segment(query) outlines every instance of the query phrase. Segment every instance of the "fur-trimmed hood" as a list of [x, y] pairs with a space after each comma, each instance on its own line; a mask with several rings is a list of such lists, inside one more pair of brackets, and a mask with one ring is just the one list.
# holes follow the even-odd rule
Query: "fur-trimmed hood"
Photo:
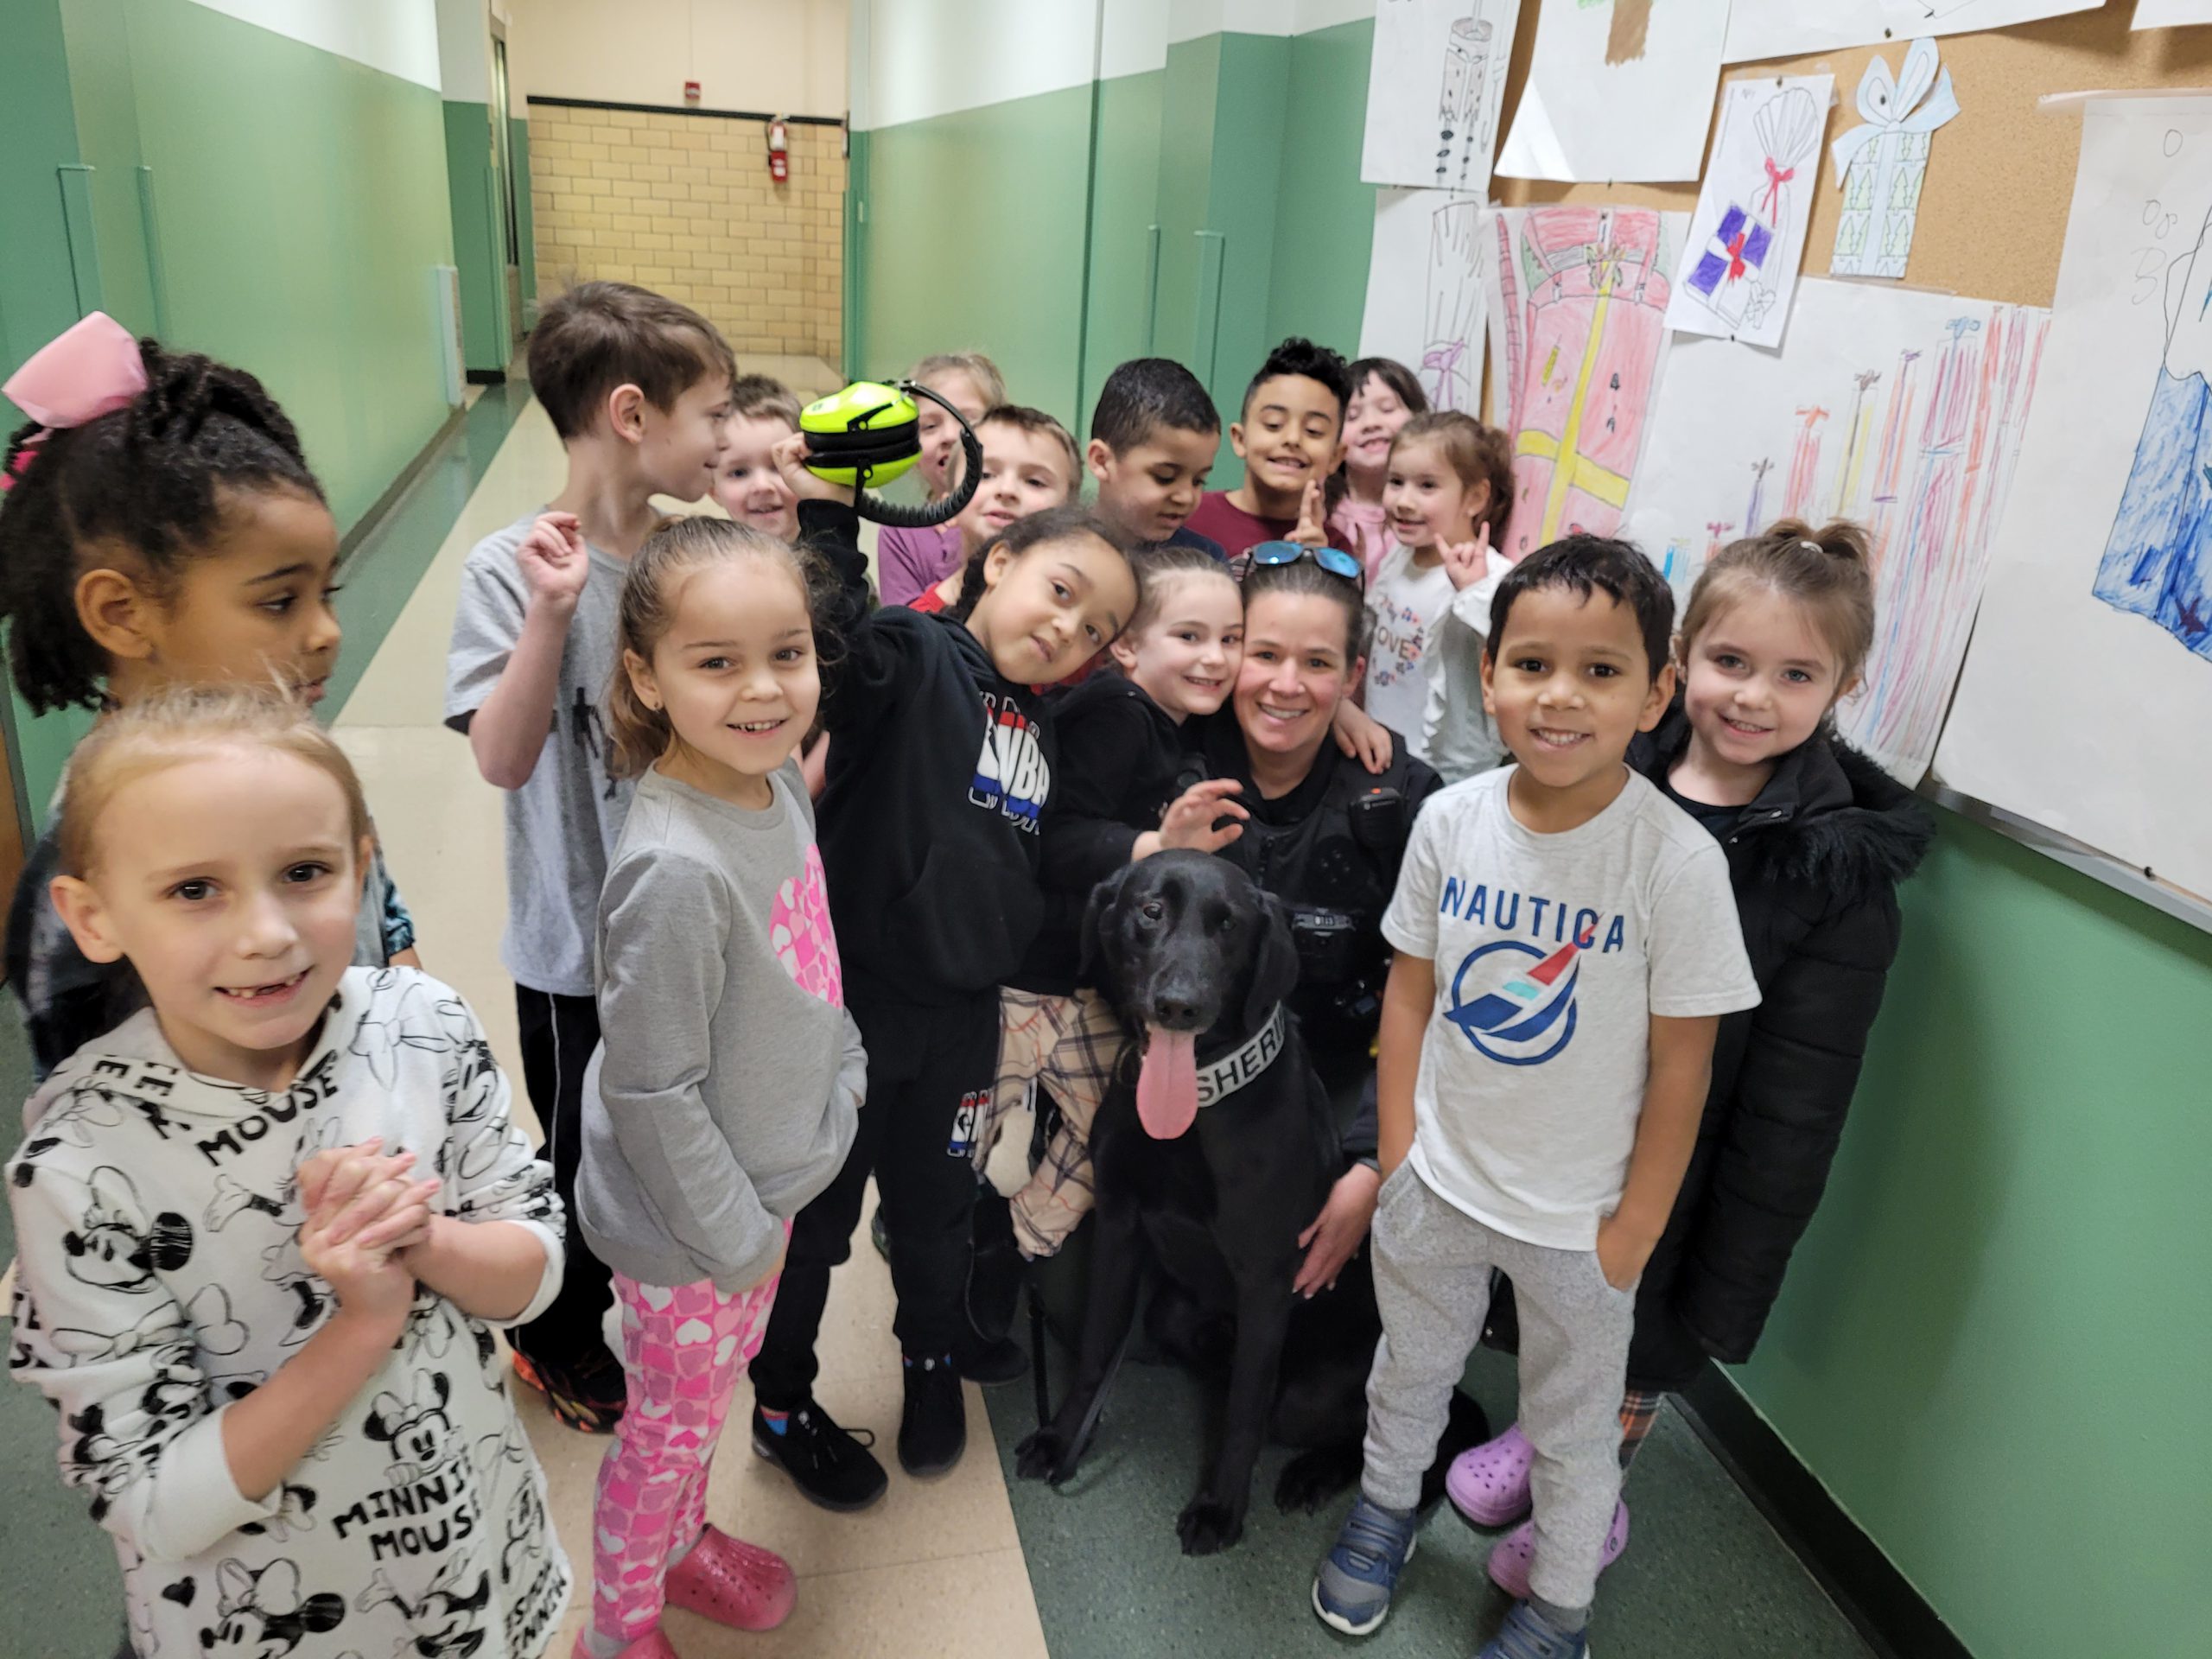
[[[1744, 816], [1727, 850], [1740, 878], [1755, 882], [1803, 882], [1828, 892], [1840, 906], [1856, 904], [1893, 888], [1916, 872], [1934, 838], [1934, 820], [1923, 803], [1872, 760], [1825, 731], [1789, 754]], [[1629, 762], [1656, 784], [1662, 784], [1690, 740], [1690, 725], [1679, 695], [1656, 729], [1631, 746]]]

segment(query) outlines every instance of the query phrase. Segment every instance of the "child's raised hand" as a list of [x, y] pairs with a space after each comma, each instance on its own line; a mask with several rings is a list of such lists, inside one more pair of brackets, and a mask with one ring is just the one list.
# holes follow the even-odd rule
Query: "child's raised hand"
[[1489, 526], [1485, 524], [1478, 527], [1476, 537], [1469, 542], [1459, 543], [1442, 543], [1440, 550], [1446, 569], [1455, 591], [1463, 591], [1480, 582], [1487, 575], [1490, 552]]
[[771, 451], [772, 459], [788, 487], [801, 500], [812, 499], [830, 501], [849, 505], [854, 503], [856, 493], [852, 486], [835, 484], [810, 471], [804, 464], [809, 450], [805, 435], [796, 433], [774, 443]]
[[539, 516], [517, 550], [516, 556], [533, 601], [541, 601], [569, 607], [574, 607], [589, 576], [589, 559], [577, 518], [571, 513], [550, 512]]
[[1322, 480], [1316, 479], [1309, 481], [1303, 494], [1298, 522], [1287, 538], [1292, 542], [1317, 548], [1326, 544], [1325, 493]]
[[1236, 841], [1242, 835], [1242, 822], [1250, 816], [1246, 809], [1226, 798], [1241, 791], [1241, 785], [1232, 779], [1204, 780], [1192, 786], [1166, 808], [1159, 834], [1160, 849], [1184, 849], [1214, 854]]

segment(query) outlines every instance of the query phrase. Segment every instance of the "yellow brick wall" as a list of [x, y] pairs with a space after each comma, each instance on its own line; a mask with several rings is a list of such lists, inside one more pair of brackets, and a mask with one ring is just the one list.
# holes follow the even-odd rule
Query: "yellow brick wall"
[[534, 103], [529, 105], [530, 156], [539, 289], [549, 298], [576, 282], [602, 278], [637, 283], [691, 306], [718, 326], [736, 352], [818, 355], [835, 365], [841, 360], [842, 195], [847, 177], [839, 128], [789, 125], [790, 178], [779, 185], [767, 174], [765, 123], [713, 117], [569, 107]]

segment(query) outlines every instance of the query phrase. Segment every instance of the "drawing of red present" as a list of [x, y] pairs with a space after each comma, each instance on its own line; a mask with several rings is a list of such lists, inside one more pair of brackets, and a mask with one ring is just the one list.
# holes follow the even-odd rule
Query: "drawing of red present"
[[1688, 279], [1688, 286], [1705, 297], [1716, 313], [1732, 325], [1742, 324], [1753, 313], [1755, 298], [1768, 290], [1758, 279], [1773, 249], [1773, 236], [1766, 223], [1751, 217], [1742, 207], [1732, 204], [1723, 215], [1708, 245]]

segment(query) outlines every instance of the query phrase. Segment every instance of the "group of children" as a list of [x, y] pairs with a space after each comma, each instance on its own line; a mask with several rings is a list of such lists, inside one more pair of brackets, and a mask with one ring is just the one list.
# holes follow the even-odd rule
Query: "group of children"
[[[826, 1508], [861, 1509], [887, 1489], [881, 1461], [821, 1406], [816, 1345], [830, 1286], [876, 1181], [903, 1357], [902, 1469], [938, 1475], [965, 1450], [963, 1382], [1020, 1376], [1025, 1357], [977, 1303], [994, 1236], [1033, 1258], [1058, 1250], [1089, 1205], [1087, 1127], [1128, 1040], [1079, 959], [1082, 904], [1103, 874], [1164, 848], [1230, 848], [1258, 804], [1199, 764], [1192, 734], [1282, 666], [1245, 652], [1243, 571], [1304, 569], [1373, 617], [1365, 707], [1336, 715], [1348, 752], [1405, 744], [1455, 782], [1420, 811], [1383, 932], [1394, 951], [1376, 1043], [1382, 1187], [1371, 1231], [1382, 1319], [1361, 1493], [1312, 1591], [1318, 1615], [1349, 1633], [1380, 1624], [1412, 1548], [1419, 1485], [1501, 1268], [1521, 1317], [1522, 1422], [1452, 1466], [1452, 1500], [1486, 1525], [1535, 1520], [1493, 1550], [1491, 1573], [1516, 1597], [1491, 1659], [1574, 1659], [1601, 1568], [1626, 1541], [1620, 1477], [1664, 1389], [1751, 1349], [1826, 1174], [1928, 825], [1910, 797], [1829, 734], [1872, 641], [1871, 582], [1856, 531], [1782, 524], [1715, 558], [1685, 611], [1633, 547], [1577, 533], [1511, 566], [1491, 554], [1514, 504], [1509, 448], [1471, 416], [1429, 411], [1404, 368], [1289, 340], [1256, 372], [1228, 434], [1243, 481], [1207, 493], [1221, 423], [1202, 384], [1165, 359], [1122, 364], [1104, 385], [1085, 447], [969, 353], [917, 365], [981, 437], [978, 487], [944, 526], [880, 537], [876, 602], [851, 493], [808, 471], [797, 404], [684, 307], [632, 286], [589, 283], [549, 305], [530, 342], [531, 381], [568, 454], [563, 491], [469, 555], [453, 629], [444, 714], [505, 800], [509, 968], [540, 1155], [509, 1122], [507, 1087], [467, 1005], [421, 970], [352, 767], [306, 718], [335, 661], [336, 529], [290, 425], [251, 377], [86, 320], [8, 383], [34, 421], [10, 441], [0, 516], [0, 595], [18, 689], [33, 707], [100, 709], [10, 915], [10, 970], [48, 1065], [9, 1176], [21, 1256], [12, 1368], [62, 1408], [62, 1468], [118, 1541], [136, 1652], [539, 1654], [571, 1588], [492, 1330], [564, 1423], [614, 1437], [597, 1478], [585, 1659], [667, 1659], [664, 1605], [757, 1630], [792, 1610], [788, 1564], [705, 1521], [707, 1472], [741, 1378], [752, 1376], [751, 1444]], [[977, 1177], [1007, 1114], [1041, 1079], [1059, 1126], [1005, 1205]], [[920, 435], [931, 495], [959, 483], [959, 424], [932, 409]], [[724, 511], [664, 520], [654, 499], [713, 496]]]

